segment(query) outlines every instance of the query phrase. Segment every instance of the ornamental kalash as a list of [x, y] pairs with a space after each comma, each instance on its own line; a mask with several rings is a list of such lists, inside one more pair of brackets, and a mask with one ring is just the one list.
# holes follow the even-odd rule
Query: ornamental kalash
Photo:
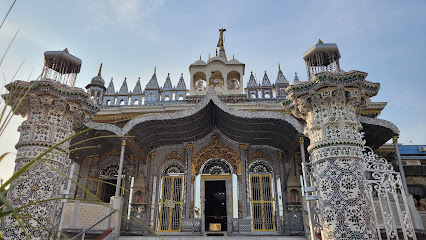
[[245, 64], [226, 55], [223, 37], [225, 29], [220, 29], [216, 55], [205, 61], [200, 58], [189, 66], [189, 90], [182, 74], [174, 86], [172, 76], [168, 75], [163, 86], [159, 86], [156, 69], [144, 90], [139, 79], [131, 92], [125, 79], [117, 92], [112, 79], [106, 88], [102, 74], [102, 64], [97, 74], [86, 87], [87, 91], [74, 86], [82, 61], [65, 50], [45, 52], [44, 68], [40, 79], [33, 81], [15, 81], [5, 86], [9, 92], [2, 96], [9, 106], [17, 107], [15, 113], [27, 117], [19, 128], [21, 136], [17, 145], [16, 171], [25, 166], [32, 165], [27, 172], [11, 184], [7, 196], [12, 206], [19, 210], [20, 222], [11, 214], [2, 221], [2, 236], [6, 239], [44, 239], [67, 236], [104, 237], [110, 239], [139, 239], [125, 236], [228, 236], [286, 236], [293, 235], [292, 239], [370, 239], [394, 238], [417, 239], [413, 229], [424, 229], [402, 177], [386, 160], [378, 158], [373, 151], [400, 133], [395, 125], [377, 117], [387, 104], [369, 100], [379, 92], [380, 85], [366, 80], [367, 73], [359, 71], [343, 71], [339, 64], [340, 54], [337, 44], [326, 44], [320, 41], [302, 55], [306, 63], [308, 80], [302, 82], [296, 74], [291, 85], [279, 67], [275, 82], [271, 82], [266, 72], [259, 82], [251, 72], [245, 89], [243, 83]]

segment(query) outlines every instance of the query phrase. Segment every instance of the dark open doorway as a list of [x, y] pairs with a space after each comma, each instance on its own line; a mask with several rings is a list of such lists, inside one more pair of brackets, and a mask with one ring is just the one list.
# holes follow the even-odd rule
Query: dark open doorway
[[115, 195], [117, 181], [116, 177], [115, 179], [103, 179], [104, 182], [102, 183], [101, 194], [101, 200], [104, 202], [110, 202], [110, 198]]
[[220, 227], [220, 231], [227, 231], [227, 222], [226, 199], [226, 195], [225, 180], [220, 180], [218, 181], [205, 181], [205, 225], [206, 223], [205, 229], [208, 231], [219, 231], [218, 225]]

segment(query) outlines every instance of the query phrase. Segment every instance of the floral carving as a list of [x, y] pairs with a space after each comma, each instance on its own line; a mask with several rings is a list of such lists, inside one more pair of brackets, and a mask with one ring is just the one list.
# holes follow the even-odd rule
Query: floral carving
[[214, 158], [224, 159], [231, 164], [233, 169], [237, 169], [235, 173], [240, 174], [241, 172], [241, 165], [239, 155], [231, 148], [222, 142], [218, 135], [213, 135], [211, 142], [194, 154], [195, 157], [192, 168], [193, 174], [199, 174], [201, 166], [208, 160]]

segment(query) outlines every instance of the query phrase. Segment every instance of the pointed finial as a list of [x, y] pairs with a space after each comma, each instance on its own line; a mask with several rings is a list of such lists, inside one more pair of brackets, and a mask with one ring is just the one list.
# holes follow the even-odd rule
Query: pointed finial
[[201, 59], [201, 54], [200, 56], [200, 61]]
[[253, 74], [252, 70], [251, 73], [252, 74]]
[[279, 70], [280, 71], [281, 71], [280, 67], [280, 63], [278, 64]]
[[170, 73], [168, 73], [168, 76], [170, 76]]
[[233, 60], [234, 58], [234, 53], [233, 55]]
[[156, 74], [156, 66], [154, 69], [154, 74]]
[[140, 77], [138, 77], [138, 81], [140, 81]]
[[183, 76], [183, 73], [181, 73], [181, 76]]
[[62, 51], [69, 53], [68, 49], [66, 48]]
[[265, 73], [266, 75], [266, 70], [264, 71]]
[[322, 40], [320, 38], [318, 41], [318, 44], [323, 44]]
[[216, 48], [216, 56], [218, 56], [218, 52]]
[[210, 54], [209, 52], [208, 59], [210, 59]]
[[128, 79], [125, 77], [124, 81], [126, 81]]
[[113, 77], [111, 77], [111, 81], [113, 81]]
[[100, 67], [98, 72], [98, 76], [101, 76], [102, 64], [101, 62]]

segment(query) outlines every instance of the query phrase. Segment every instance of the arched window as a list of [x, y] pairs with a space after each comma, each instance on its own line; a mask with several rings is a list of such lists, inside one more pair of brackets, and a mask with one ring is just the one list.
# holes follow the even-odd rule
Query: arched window
[[162, 173], [165, 174], [183, 173], [184, 173], [184, 170], [182, 165], [174, 162], [167, 164], [163, 169]]
[[170, 100], [169, 95], [165, 95], [164, 100], [165, 101], [169, 101]]
[[110, 105], [111, 101], [109, 100], [107, 100], [106, 103], [106, 105]]
[[269, 92], [265, 92], [264, 97], [265, 98], [271, 98], [270, 93]]
[[134, 100], [134, 105], [138, 105], [139, 104], [139, 100], [137, 99]]
[[202, 174], [229, 174], [231, 173], [231, 169], [227, 162], [225, 160], [221, 159], [212, 159], [205, 163], [204, 168], [203, 166]]
[[249, 172], [254, 173], [265, 173], [272, 172], [272, 168], [267, 162], [263, 161], [257, 161], [252, 164], [251, 164], [249, 168]]
[[256, 94], [255, 93], [251, 93], [251, 98], [255, 99], [256, 98]]
[[178, 100], [183, 100], [183, 95], [179, 95]]
[[122, 98], [120, 101], [120, 105], [123, 106], [124, 104], [124, 100]]

